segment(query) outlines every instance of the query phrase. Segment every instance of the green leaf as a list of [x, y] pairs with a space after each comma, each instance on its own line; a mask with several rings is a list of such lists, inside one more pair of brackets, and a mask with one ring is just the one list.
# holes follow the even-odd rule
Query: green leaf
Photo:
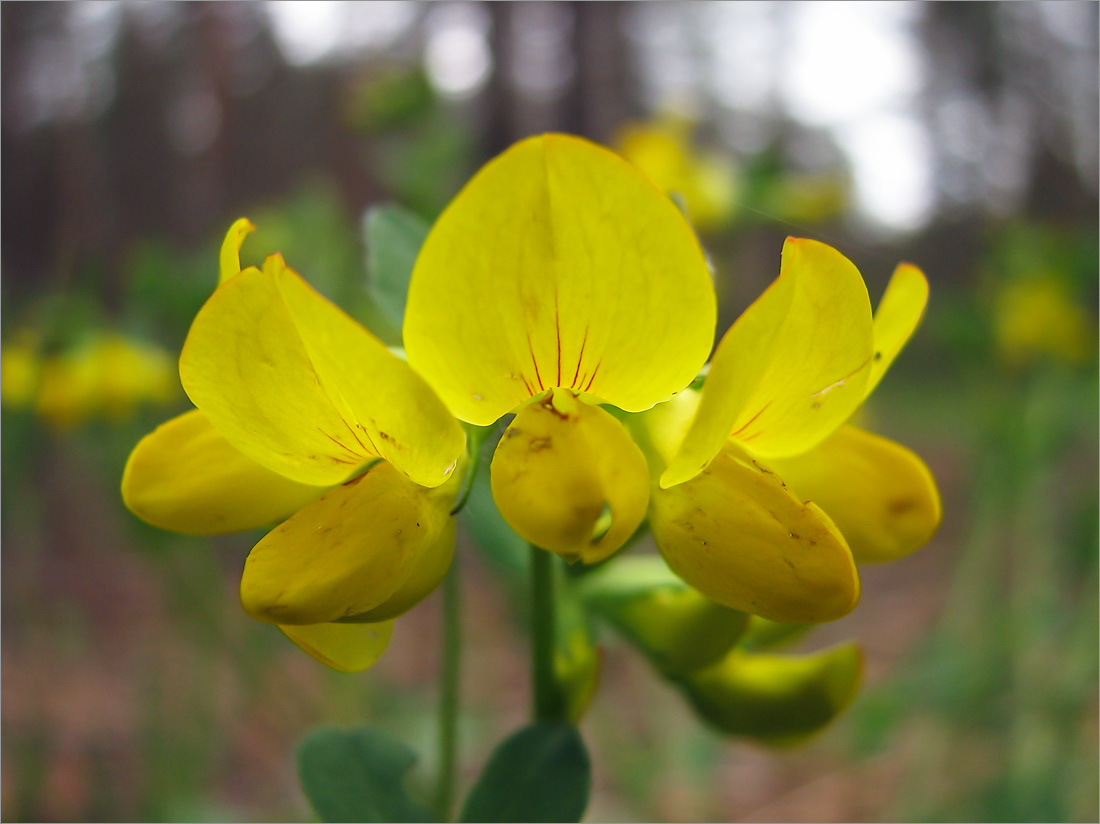
[[374, 728], [361, 727], [349, 730], [330, 728], [314, 731], [303, 740], [298, 751], [299, 778], [304, 792], [321, 819], [326, 822], [426, 822], [435, 818], [431, 811], [409, 799], [403, 787], [405, 775], [417, 761], [417, 756], [407, 745]]
[[584, 744], [575, 726], [553, 722], [540, 722], [523, 728], [504, 741], [492, 755], [484, 771], [466, 801], [460, 820], [464, 822], [579, 822], [587, 805], [591, 782], [590, 763]]
[[364, 228], [367, 252], [368, 292], [389, 319], [401, 329], [410, 278], [417, 255], [430, 227], [419, 216], [404, 208], [393, 204], [369, 208], [365, 217]]

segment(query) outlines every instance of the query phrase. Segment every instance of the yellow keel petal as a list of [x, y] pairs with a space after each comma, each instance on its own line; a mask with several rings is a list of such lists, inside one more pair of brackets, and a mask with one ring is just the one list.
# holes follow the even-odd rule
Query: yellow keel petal
[[193, 410], [168, 421], [140, 441], [128, 459], [122, 481], [122, 496], [127, 507], [136, 515], [154, 526], [187, 534], [206, 535], [253, 529], [281, 521], [322, 495], [327, 488], [300, 484], [255, 463], [233, 447], [219, 434], [201, 411]]
[[649, 479], [645, 458], [620, 422], [598, 407], [581, 402], [567, 390], [555, 390], [548, 399], [523, 407], [498, 443], [491, 467], [491, 484], [494, 498], [503, 517], [521, 537], [537, 546], [557, 553], [571, 561], [598, 562], [620, 548], [644, 519], [649, 495]]
[[388, 646], [393, 630], [393, 621], [383, 623], [351, 624], [325, 623], [306, 625], [280, 625], [280, 629], [297, 645], [323, 664], [340, 671], [352, 673], [367, 669], [377, 661]]
[[403, 587], [449, 524], [452, 496], [444, 490], [430, 490], [408, 481], [389, 464], [380, 463], [356, 480], [336, 487], [272, 531], [251, 550], [244, 568], [240, 592], [243, 608], [255, 618], [277, 624], [315, 624], [360, 615], [382, 605]]
[[769, 466], [780, 475], [801, 498], [813, 501], [827, 513], [843, 534], [857, 562], [896, 560], [926, 544], [938, 527], [942, 515], [940, 498], [931, 472], [915, 453], [896, 443], [852, 426], [845, 426], [812, 450], [796, 457], [769, 461]]
[[586, 140], [565, 135], [546, 135], [523, 140], [486, 165], [453, 201], [433, 227], [419, 255], [411, 278], [403, 336], [410, 363], [432, 384], [460, 419], [486, 426], [546, 389], [562, 387], [584, 392], [628, 411], [641, 411], [679, 391], [692, 380], [710, 352], [716, 313], [714, 294], [702, 251], [691, 229], [672, 202], [620, 157]]
[[649, 520], [657, 543], [672, 570], [706, 596], [726, 606], [782, 622], [815, 623], [837, 619], [854, 609], [859, 597], [859, 576], [843, 536], [821, 509], [794, 496], [781, 479], [729, 444], [697, 478], [669, 489], [654, 489]]
[[448, 572], [455, 550], [455, 531], [454, 518], [448, 518], [435, 540], [425, 548], [408, 579], [383, 603], [365, 613], [348, 617], [344, 621], [354, 623], [367, 623], [390, 620], [399, 616], [411, 609], [435, 590]]

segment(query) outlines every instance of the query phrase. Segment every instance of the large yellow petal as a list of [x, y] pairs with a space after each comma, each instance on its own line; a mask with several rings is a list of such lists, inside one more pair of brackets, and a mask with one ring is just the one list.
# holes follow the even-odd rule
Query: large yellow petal
[[241, 218], [234, 222], [228, 231], [220, 250], [219, 259], [219, 285], [223, 283], [241, 271], [239, 252], [247, 235], [255, 231], [255, 226], [246, 218]]
[[349, 673], [362, 671], [373, 665], [387, 648], [393, 632], [393, 621], [382, 623], [352, 624], [325, 623], [306, 625], [280, 625], [280, 629], [302, 649], [321, 662], [334, 669]]
[[714, 294], [704, 256], [690, 228], [673, 203], [618, 155], [585, 140], [564, 135], [544, 135], [522, 141], [485, 166], [453, 201], [433, 227], [419, 255], [411, 278], [403, 336], [410, 363], [432, 384], [460, 419], [486, 426], [547, 388], [562, 387], [583, 391], [628, 411], [641, 411], [679, 391], [693, 379], [711, 349], [716, 311]]
[[281, 624], [316, 624], [364, 614], [389, 600], [412, 576], [443, 531], [449, 527], [453, 484], [441, 490], [426, 489], [404, 478], [390, 464], [382, 462], [352, 482], [338, 486], [273, 530], [251, 550], [243, 571], [240, 592], [243, 608], [256, 619]]
[[719, 343], [704, 385], [698, 413], [678, 453], [660, 479], [665, 487], [693, 478], [718, 452], [727, 438], [732, 436], [760, 456], [794, 455], [812, 447], [841, 425], [862, 402], [872, 362], [872, 317], [866, 287], [856, 267], [835, 249], [812, 240], [788, 238], [784, 246], [780, 276], [738, 319]]
[[586, 404], [564, 389], [555, 389], [547, 399], [523, 407], [499, 441], [491, 466], [491, 486], [500, 514], [521, 537], [537, 546], [557, 553], [571, 561], [598, 562], [620, 548], [645, 518], [649, 495], [649, 477], [645, 458], [620, 422], [597, 406]]
[[768, 465], [783, 478], [800, 498], [814, 501], [829, 515], [845, 537], [857, 562], [894, 560], [915, 551], [929, 540], [939, 525], [941, 514], [941, 502], [932, 473], [917, 455], [899, 444], [849, 425], [843, 427], [812, 450], [792, 458], [770, 460]]
[[928, 299], [929, 289], [927, 281], [921, 270], [910, 264], [903, 263], [897, 267], [875, 312], [873, 322], [874, 355], [871, 370], [865, 389], [865, 396], [871, 393], [918, 326]]
[[426, 383], [370, 333], [311, 288], [277, 256], [270, 257], [262, 272], [250, 267], [221, 285], [195, 317], [180, 359], [180, 374], [189, 397], [234, 446], [261, 465], [301, 482], [323, 485], [341, 483], [375, 458], [382, 457], [419, 484], [436, 487], [450, 475], [465, 445], [461, 427]]
[[859, 579], [853, 559], [841, 533], [820, 508], [795, 496], [777, 476], [729, 442], [715, 460], [695, 479], [668, 489], [653, 489], [649, 519], [657, 544], [672, 570], [709, 598], [727, 606], [780, 622], [815, 623], [837, 619], [854, 609], [859, 597]]
[[140, 441], [129, 456], [122, 479], [122, 496], [127, 507], [136, 515], [154, 526], [187, 534], [216, 534], [258, 528], [283, 520], [324, 493], [325, 487], [300, 484], [261, 466], [245, 456], [220, 435], [201, 411], [193, 410], [166, 422]]
[[755, 655], [736, 650], [716, 665], [689, 675], [682, 684], [690, 700], [703, 717], [726, 733], [750, 737], [777, 746], [796, 744], [823, 728], [849, 704], [856, 694], [862, 675], [862, 653], [858, 645], [848, 642], [809, 655], [789, 656], [763, 654]]

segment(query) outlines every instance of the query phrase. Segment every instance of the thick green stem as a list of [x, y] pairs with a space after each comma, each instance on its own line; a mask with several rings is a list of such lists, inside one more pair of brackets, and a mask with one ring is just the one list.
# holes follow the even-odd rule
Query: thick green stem
[[555, 674], [556, 628], [554, 589], [554, 555], [533, 545], [530, 549], [532, 632], [532, 669], [534, 718], [538, 721], [560, 721], [566, 719], [566, 702]]
[[435, 807], [442, 821], [449, 821], [454, 803], [460, 675], [461, 630], [460, 619], [460, 585], [459, 560], [457, 552], [443, 583], [442, 639], [443, 643], [440, 685], [438, 774], [435, 798]]

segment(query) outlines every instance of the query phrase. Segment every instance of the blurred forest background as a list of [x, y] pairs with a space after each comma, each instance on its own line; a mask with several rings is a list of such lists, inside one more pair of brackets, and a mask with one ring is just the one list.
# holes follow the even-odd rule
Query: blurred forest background
[[[520, 137], [550, 129], [577, 133], [617, 147], [683, 200], [715, 265], [721, 333], [775, 275], [786, 234], [824, 239], [858, 263], [876, 302], [897, 260], [920, 264], [933, 286], [926, 321], [870, 403], [865, 424], [921, 453], [941, 484], [945, 522], [932, 544], [903, 562], [865, 569], [863, 602], [851, 616], [815, 631], [806, 647], [854, 637], [867, 649], [866, 684], [853, 706], [825, 733], [797, 751], [775, 751], [713, 734], [616, 637], [605, 638], [603, 686], [582, 728], [597, 766], [588, 820], [1097, 820], [1097, 574], [1098, 6], [1094, 3], [473, 3], [226, 3], [25, 2], [0, 6], [2, 190], [2, 817], [7, 820], [271, 820], [311, 818], [294, 776], [293, 745], [312, 725], [370, 721], [416, 744], [430, 775], [438, 658], [438, 594], [398, 624], [391, 649], [374, 669], [354, 677], [328, 671], [240, 610], [235, 589], [253, 534], [204, 540], [157, 532], [124, 510], [117, 490], [128, 450], [158, 423], [188, 406], [173, 369], [190, 320], [217, 281], [217, 245], [233, 219], [246, 214], [259, 228], [244, 247], [246, 263], [276, 249], [321, 291], [366, 321], [363, 210], [393, 200], [431, 220], [478, 165]], [[467, 595], [463, 782], [468, 785], [495, 742], [524, 719], [528, 690], [524, 627], [512, 620], [516, 600], [468, 538], [459, 545]]]

